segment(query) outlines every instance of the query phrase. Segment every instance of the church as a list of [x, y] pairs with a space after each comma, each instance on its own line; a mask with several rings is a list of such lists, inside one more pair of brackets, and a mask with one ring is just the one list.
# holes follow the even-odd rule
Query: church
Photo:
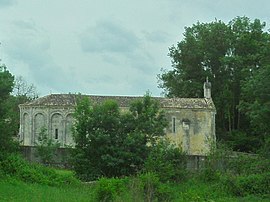
[[[190, 155], [207, 155], [209, 152], [212, 145], [216, 141], [215, 130], [215, 118], [216, 110], [213, 102], [211, 98], [211, 83], [207, 81], [204, 84], [204, 98], [175, 98], [153, 97], [153, 99], [158, 100], [161, 108], [165, 111], [166, 117], [169, 123], [167, 128], [164, 129], [167, 136], [171, 142], [181, 147], [183, 151]], [[37, 99], [31, 102], [19, 105], [20, 111], [20, 125], [19, 138], [22, 146], [27, 147], [35, 147], [38, 140], [39, 135], [42, 128], [45, 128], [48, 133], [50, 138], [60, 143], [60, 148], [70, 147], [74, 146], [74, 143], [72, 133], [72, 126], [74, 121], [73, 117], [78, 95], [74, 94], [52, 94]], [[129, 104], [135, 100], [142, 99], [142, 97], [120, 96], [107, 96], [85, 95], [90, 99], [92, 103], [101, 103], [108, 99], [115, 100], [118, 104], [121, 110], [125, 110], [129, 108]]]

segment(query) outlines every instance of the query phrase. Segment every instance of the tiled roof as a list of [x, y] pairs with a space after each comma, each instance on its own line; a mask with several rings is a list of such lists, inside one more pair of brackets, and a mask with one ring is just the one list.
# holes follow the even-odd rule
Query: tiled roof
[[[77, 98], [79, 98], [79, 96], [87, 97], [94, 103], [101, 103], [105, 101], [106, 100], [115, 100], [121, 108], [122, 107], [129, 107], [130, 103], [135, 100], [142, 99], [143, 97], [121, 96], [107, 96], [87, 95], [65, 94], [52, 94], [37, 99], [31, 102], [20, 105], [23, 106], [75, 106], [77, 101]], [[199, 109], [208, 109], [215, 110], [215, 107], [213, 102], [212, 99], [200, 98], [171, 98], [155, 97], [151, 97], [154, 99], [159, 101], [162, 108], [176, 108]]]

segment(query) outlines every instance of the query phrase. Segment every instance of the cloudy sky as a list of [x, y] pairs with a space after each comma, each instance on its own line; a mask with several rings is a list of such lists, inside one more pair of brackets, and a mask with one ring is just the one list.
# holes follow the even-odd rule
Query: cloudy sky
[[108, 95], [142, 95], [148, 90], [155, 96], [159, 96], [163, 90], [157, 87], [157, 76], [162, 68], [171, 69], [170, 59], [167, 55], [168, 48], [182, 39], [185, 26], [191, 26], [198, 21], [203, 22], [210, 22], [216, 19], [227, 22], [237, 16], [246, 16], [252, 19], [258, 18], [266, 22], [269, 29], [270, 5], [270, 0], [153, 0], [139, 0], [135, 1], [121, 0], [26, 0], [0, 0], [0, 57], [2, 61], [14, 75], [24, 77], [27, 82], [35, 85], [40, 96], [52, 93], [60, 93], [79, 92], [87, 94]]

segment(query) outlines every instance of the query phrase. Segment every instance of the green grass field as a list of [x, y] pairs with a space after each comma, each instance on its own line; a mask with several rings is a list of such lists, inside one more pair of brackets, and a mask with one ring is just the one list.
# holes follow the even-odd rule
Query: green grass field
[[[80, 201], [84, 202], [89, 201], [95, 201], [95, 186], [87, 184], [71, 185], [65, 185], [58, 187], [56, 187], [38, 184], [31, 184], [18, 181], [11, 178], [4, 180], [0, 181], [0, 201], [20, 201], [24, 202], [29, 201], [46, 202], [61, 201], [65, 202], [74, 201]], [[187, 202], [191, 201], [198, 202], [202, 201], [211, 202], [225, 202], [229, 201], [236, 202], [241, 201], [243, 202], [270, 201], [270, 198], [262, 198], [253, 196], [243, 197], [241, 198], [233, 197], [227, 194], [226, 191], [222, 190], [222, 187], [218, 187], [218, 184], [206, 184], [192, 180], [173, 187], [175, 198], [173, 201], [183, 201]], [[121, 194], [117, 197], [116, 201], [143, 201], [140, 199], [132, 196], [128, 193], [123, 193], [122, 197]]]
[[61, 201], [65, 202], [74, 201], [94, 201], [93, 190], [94, 190], [91, 186], [87, 185], [64, 185], [60, 187], [54, 187], [45, 185], [35, 184], [27, 184], [19, 181], [13, 180], [5, 180], [0, 182], [0, 201], [34, 201], [32, 202], [39, 201], [51, 201], [49, 202], [56, 201]]
[[[209, 168], [197, 173], [190, 173], [181, 180], [175, 181], [162, 180], [156, 173], [150, 172], [146, 172], [133, 176], [122, 178], [101, 178], [95, 183], [83, 183], [77, 179], [73, 171], [63, 170], [44, 166], [37, 164], [27, 162], [19, 156], [15, 155], [10, 155], [0, 162], [0, 201], [26, 201], [51, 202], [88, 201], [92, 202], [99, 201], [132, 202], [156, 201], [189, 202], [239, 202], [255, 202], [259, 201], [266, 202], [270, 201], [270, 194], [269, 190], [270, 180], [269, 165], [267, 160], [259, 161], [253, 166], [249, 163], [237, 164], [237, 169], [242, 168], [241, 173], [246, 175], [237, 175], [230, 173], [219, 172]], [[249, 170], [245, 170], [247, 165]], [[240, 167], [244, 164], [244, 168]], [[167, 174], [163, 172], [162, 175]]]

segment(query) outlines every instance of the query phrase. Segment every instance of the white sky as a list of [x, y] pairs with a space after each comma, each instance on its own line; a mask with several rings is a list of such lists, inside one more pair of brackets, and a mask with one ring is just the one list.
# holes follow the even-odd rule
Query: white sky
[[253, 20], [257, 18], [267, 23], [269, 29], [270, 0], [184, 0], [139, 0], [135, 1], [117, 0], [0, 0], [0, 57], [2, 61], [14, 75], [23, 77], [30, 83], [35, 85], [40, 96], [52, 93], [74, 93], [78, 92], [87, 94], [108, 95], [143, 95], [148, 90], [155, 96], [159, 96], [163, 90], [157, 87], [157, 74], [161, 73], [160, 68], [171, 69], [170, 59], [168, 55], [168, 48], [182, 39], [185, 26], [191, 26], [198, 21], [203, 22], [210, 22], [216, 19], [227, 22], [237, 16], [246, 16]]

